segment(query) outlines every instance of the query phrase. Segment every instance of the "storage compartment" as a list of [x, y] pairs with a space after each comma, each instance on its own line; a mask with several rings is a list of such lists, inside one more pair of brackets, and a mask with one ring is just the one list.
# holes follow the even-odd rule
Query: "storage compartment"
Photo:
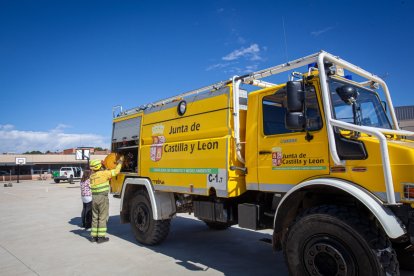
[[118, 153], [123, 155], [125, 159], [121, 172], [138, 173], [138, 156], [141, 127], [141, 116], [130, 118], [130, 119], [114, 122], [113, 128], [112, 139], [112, 152]]
[[193, 201], [194, 207], [194, 216], [202, 220], [207, 221], [216, 222], [231, 223], [233, 220], [231, 209], [226, 208], [224, 204], [220, 202], [198, 201]]
[[112, 152], [118, 153], [124, 156], [124, 160], [123, 166], [121, 171], [123, 172], [127, 172], [138, 173], [138, 145], [136, 145], [135, 141], [128, 141], [130, 142], [118, 143], [113, 143], [112, 148]]
[[258, 225], [259, 219], [259, 212], [260, 208], [258, 205], [245, 203], [246, 204], [239, 204], [238, 207], [238, 223], [240, 227], [254, 230], [258, 230], [259, 229]]

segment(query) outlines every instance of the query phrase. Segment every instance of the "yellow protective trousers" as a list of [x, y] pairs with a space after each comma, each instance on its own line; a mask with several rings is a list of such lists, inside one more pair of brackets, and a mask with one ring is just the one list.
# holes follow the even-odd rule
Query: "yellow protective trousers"
[[103, 237], [106, 235], [107, 227], [107, 223], [109, 216], [109, 199], [107, 194], [99, 194], [95, 195], [92, 195], [92, 219], [91, 236], [94, 237]]

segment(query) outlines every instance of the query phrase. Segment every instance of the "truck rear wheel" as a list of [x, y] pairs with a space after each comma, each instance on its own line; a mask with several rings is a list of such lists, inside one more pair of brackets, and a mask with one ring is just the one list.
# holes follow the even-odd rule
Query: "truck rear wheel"
[[55, 184], [56, 183], [59, 183], [61, 181], [58, 179], [54, 179]]
[[396, 254], [388, 238], [382, 230], [372, 221], [362, 216], [354, 209], [330, 205], [325, 205], [309, 209], [296, 219], [295, 223], [289, 229], [284, 242], [284, 254], [291, 275], [399, 275], [399, 266]]
[[130, 207], [130, 222], [134, 235], [138, 242], [147, 245], [155, 245], [161, 243], [167, 236], [169, 232], [170, 224], [170, 219], [164, 220], [154, 220], [153, 218], [152, 207], [150, 201], [146, 192], [141, 191], [132, 199]]

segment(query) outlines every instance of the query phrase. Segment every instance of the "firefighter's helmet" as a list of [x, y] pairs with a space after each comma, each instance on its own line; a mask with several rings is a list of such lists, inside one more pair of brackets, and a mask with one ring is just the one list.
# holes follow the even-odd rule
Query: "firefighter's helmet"
[[101, 160], [93, 159], [95, 160], [91, 160], [90, 163], [90, 169], [95, 171], [99, 170], [102, 166]]

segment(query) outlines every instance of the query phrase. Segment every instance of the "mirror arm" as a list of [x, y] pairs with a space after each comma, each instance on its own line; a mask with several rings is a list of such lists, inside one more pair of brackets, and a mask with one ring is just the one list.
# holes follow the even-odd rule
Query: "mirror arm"
[[305, 140], [309, 142], [312, 140], [313, 140], [314, 136], [310, 133], [309, 128], [309, 126], [307, 116], [307, 112], [306, 95], [307, 91], [306, 86], [308, 83], [312, 83], [309, 80], [302, 75], [302, 79], [304, 95], [303, 114], [305, 118], [305, 132], [306, 130]]

